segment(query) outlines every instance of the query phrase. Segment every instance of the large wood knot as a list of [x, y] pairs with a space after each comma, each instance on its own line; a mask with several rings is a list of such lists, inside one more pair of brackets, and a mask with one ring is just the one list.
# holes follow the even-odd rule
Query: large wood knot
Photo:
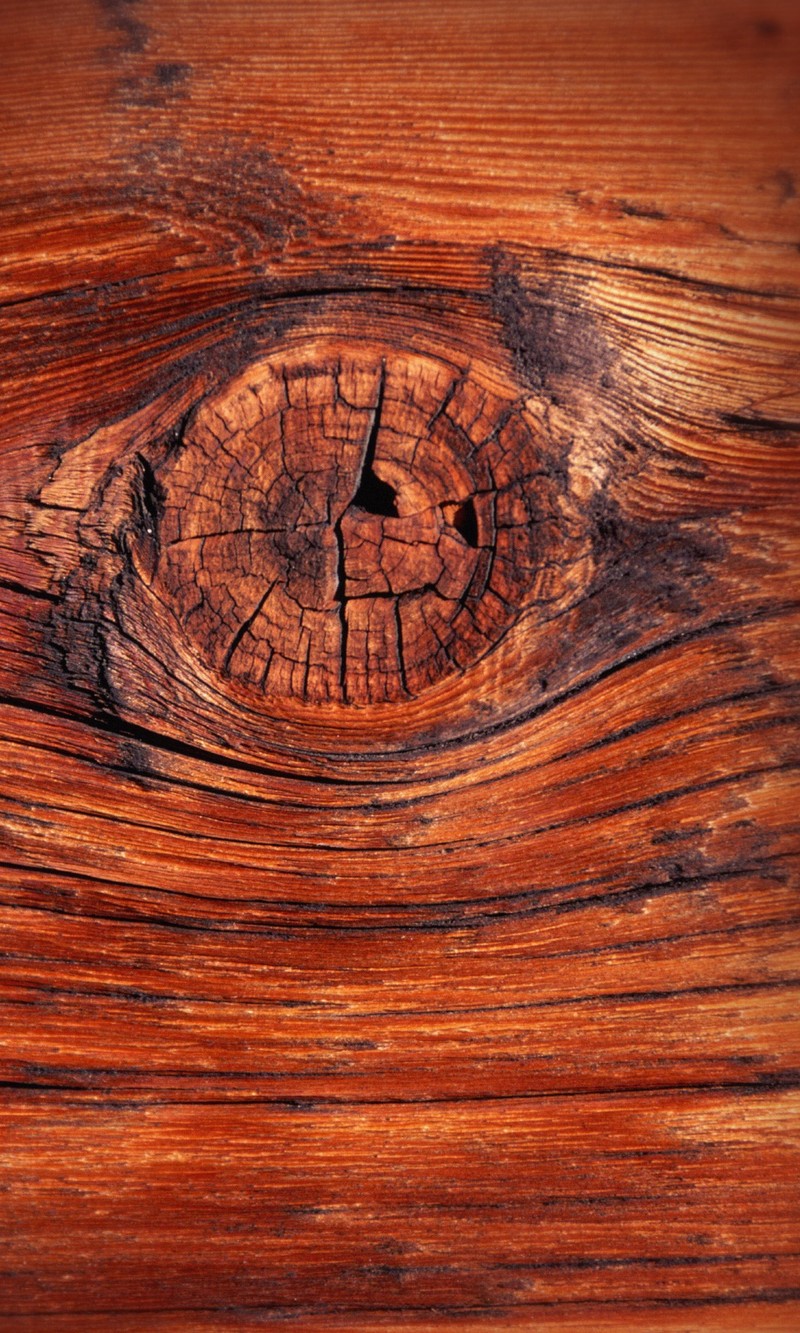
[[342, 338], [308, 340], [258, 362], [200, 403], [187, 421], [178, 446], [152, 471], [147, 484], [152, 521], [141, 528], [138, 558], [158, 599], [173, 609], [194, 651], [210, 670], [262, 695], [314, 702], [377, 703], [409, 699], [454, 672], [465, 670], [499, 643], [527, 606], [560, 596], [575, 528], [557, 477], [543, 461], [541, 433], [520, 396], [477, 364]]

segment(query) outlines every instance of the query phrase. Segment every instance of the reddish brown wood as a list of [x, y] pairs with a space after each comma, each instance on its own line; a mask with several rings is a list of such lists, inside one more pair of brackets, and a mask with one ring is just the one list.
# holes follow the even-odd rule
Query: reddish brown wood
[[797, 852], [798, 117], [800, 22], [792, 4], [475, 3], [211, 5], [202, 0], [8, 1], [3, 7], [0, 496], [0, 1153], [3, 1208], [0, 1326], [23, 1329], [210, 1329], [292, 1323], [300, 1329], [790, 1330], [799, 1322]]

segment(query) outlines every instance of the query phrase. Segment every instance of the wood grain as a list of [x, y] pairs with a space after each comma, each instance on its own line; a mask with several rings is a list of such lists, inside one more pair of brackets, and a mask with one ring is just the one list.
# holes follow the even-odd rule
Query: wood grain
[[792, 1330], [800, 1319], [798, 1171], [797, 502], [800, 401], [800, 21], [789, 0], [656, 4], [441, 3], [272, 5], [198, 0], [5, 0], [3, 30], [0, 304], [0, 912], [1, 1326], [19, 1329], [217, 1329], [291, 1323], [301, 1329]]

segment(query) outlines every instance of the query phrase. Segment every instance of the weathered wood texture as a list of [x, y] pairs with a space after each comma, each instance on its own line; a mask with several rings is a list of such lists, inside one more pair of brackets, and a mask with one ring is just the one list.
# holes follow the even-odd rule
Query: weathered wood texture
[[210, 1329], [282, 1323], [305, 1329], [790, 1330], [800, 1325], [797, 853], [797, 451], [800, 408], [800, 20], [792, 3], [540, 3], [258, 4], [242, 0], [3, 0], [2, 13], [0, 644], [1, 1326], [28, 1329]]

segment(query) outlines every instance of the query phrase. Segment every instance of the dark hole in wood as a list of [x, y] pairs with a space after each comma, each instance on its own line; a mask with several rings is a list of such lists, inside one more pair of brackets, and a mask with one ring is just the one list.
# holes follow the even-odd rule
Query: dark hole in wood
[[372, 467], [365, 467], [359, 487], [353, 502], [356, 506], [369, 513], [387, 517], [397, 517], [396, 496], [394, 488], [377, 476]]
[[470, 547], [477, 548], [478, 544], [478, 526], [474, 503], [471, 496], [453, 510], [451, 521], [452, 525]]

